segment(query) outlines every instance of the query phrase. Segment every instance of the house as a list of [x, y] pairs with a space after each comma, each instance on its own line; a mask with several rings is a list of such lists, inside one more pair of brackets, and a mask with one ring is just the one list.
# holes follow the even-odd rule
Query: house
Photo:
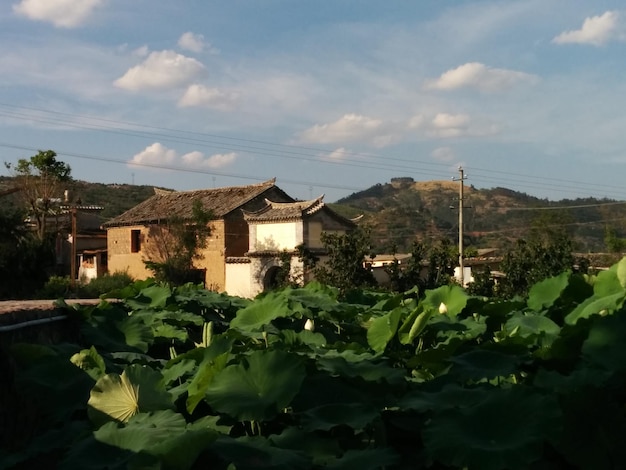
[[307, 282], [310, 278], [297, 254], [296, 246], [303, 245], [324, 261], [324, 253], [321, 237], [322, 232], [344, 233], [355, 227], [355, 222], [338, 215], [323, 202], [323, 196], [309, 201], [296, 201], [275, 185], [273, 179], [263, 183], [245, 186], [179, 192], [158, 190], [152, 197], [103, 225], [108, 234], [108, 267], [110, 272], [125, 271], [135, 279], [145, 279], [153, 274], [145, 266], [150, 244], [155, 242], [152, 229], [173, 215], [184, 218], [190, 217], [194, 201], [201, 201], [205, 210], [212, 211], [211, 232], [207, 245], [194, 265], [202, 271], [205, 287], [244, 297], [252, 297], [275, 285], [277, 272], [287, 255], [290, 259], [291, 276]]
[[207, 288], [219, 291], [226, 291], [226, 259], [244, 257], [249, 250], [250, 237], [248, 224], [244, 218], [244, 211], [253, 212], [263, 209], [267, 205], [266, 199], [281, 202], [294, 202], [292, 198], [275, 185], [275, 179], [258, 184], [189, 191], [172, 191], [156, 190], [153, 196], [103, 225], [107, 232], [108, 272], [126, 272], [135, 279], [144, 279], [152, 276], [152, 272], [146, 268], [145, 262], [152, 246], [156, 243], [155, 227], [173, 216], [184, 218], [191, 218], [194, 201], [201, 202], [204, 210], [211, 212], [214, 218], [211, 222], [211, 234], [206, 248], [200, 253], [202, 257], [195, 264], [203, 273], [203, 281]]
[[100, 226], [102, 222], [100, 214], [104, 206], [85, 204], [78, 202], [59, 206], [59, 214], [47, 222], [50, 224], [54, 223], [57, 231], [56, 251], [57, 267], [60, 272], [68, 273], [75, 276], [75, 280], [87, 280], [103, 275], [107, 270], [106, 248], [107, 244], [107, 233]]
[[226, 258], [226, 289], [229, 294], [247, 297], [253, 297], [259, 293], [276, 285], [277, 275], [286, 255], [289, 259], [291, 278], [304, 283], [312, 279], [312, 274], [305, 269], [296, 247], [304, 246], [323, 263], [326, 256], [322, 240], [322, 233], [344, 233], [356, 227], [355, 221], [342, 217], [325, 204], [321, 196], [315, 199], [306, 201], [283, 202], [266, 199], [264, 207], [254, 211], [243, 210], [244, 218], [249, 227], [249, 250], [243, 258], [231, 257]]

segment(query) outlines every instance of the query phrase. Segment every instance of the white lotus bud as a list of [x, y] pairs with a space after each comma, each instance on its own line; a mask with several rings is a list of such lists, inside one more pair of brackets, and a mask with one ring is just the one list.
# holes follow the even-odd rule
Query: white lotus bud
[[442, 302], [439, 307], [439, 313], [442, 314], [447, 314], [448, 310], [446, 304]]
[[304, 326], [304, 329], [310, 331], [314, 331], [315, 329], [314, 321], [311, 319], [307, 319]]

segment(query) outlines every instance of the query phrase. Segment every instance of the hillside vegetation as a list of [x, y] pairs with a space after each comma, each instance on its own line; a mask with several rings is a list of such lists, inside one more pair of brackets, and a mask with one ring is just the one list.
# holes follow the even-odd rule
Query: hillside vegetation
[[[614, 231], [618, 237], [626, 237], [626, 206], [609, 199], [584, 198], [552, 201], [504, 188], [478, 189], [471, 186], [464, 186], [465, 209], [464, 214], [465, 246], [507, 248], [516, 239], [525, 237], [532, 227], [564, 228], [575, 243], [575, 250], [582, 252], [605, 250], [604, 238], [607, 228]], [[458, 202], [459, 184], [451, 181], [433, 181], [415, 182], [408, 178], [394, 178], [391, 183], [377, 184], [363, 191], [357, 192], [330, 205], [335, 210], [349, 219], [363, 214], [362, 223], [371, 228], [376, 252], [388, 252], [395, 248], [399, 252], [408, 251], [413, 241], [430, 241], [445, 237], [456, 240], [458, 235]], [[123, 184], [108, 184], [74, 181], [69, 188], [75, 200], [105, 207], [101, 214], [103, 221], [113, 218], [153, 195], [154, 186]], [[19, 200], [16, 194], [2, 196], [2, 208], [17, 207]], [[0, 177], [0, 193], [13, 187], [12, 177]], [[547, 207], [572, 207], [568, 209], [544, 210]]]
[[[563, 228], [575, 242], [575, 249], [582, 252], [604, 250], [604, 236], [607, 228], [615, 231], [618, 236], [624, 237], [626, 233], [626, 206], [609, 199], [582, 198], [573, 200], [550, 201], [505, 188], [479, 189], [469, 186], [464, 186], [464, 216], [465, 246], [507, 248], [515, 239], [527, 236], [531, 228]], [[427, 241], [445, 237], [457, 239], [458, 231], [459, 184], [451, 181], [414, 182], [404, 179], [400, 182], [380, 184], [337, 201], [332, 207], [343, 215], [350, 217], [363, 213], [363, 223], [371, 227], [376, 249], [387, 251], [395, 245], [398, 251], [407, 251], [414, 240]]]

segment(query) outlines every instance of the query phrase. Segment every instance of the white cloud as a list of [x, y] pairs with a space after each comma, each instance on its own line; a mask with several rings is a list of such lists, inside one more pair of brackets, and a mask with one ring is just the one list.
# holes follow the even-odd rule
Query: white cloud
[[474, 137], [492, 135], [498, 133], [499, 129], [496, 125], [485, 120], [477, 119], [472, 119], [469, 115], [463, 114], [457, 114], [439, 113], [434, 116], [430, 123], [430, 128], [428, 132], [432, 137], [444, 138], [448, 138], [470, 136]]
[[439, 161], [446, 162], [450, 162], [455, 160], [456, 156], [453, 150], [449, 147], [441, 147], [434, 149], [431, 155], [435, 159]]
[[191, 32], [186, 32], [182, 34], [178, 41], [178, 45], [183, 49], [198, 53], [203, 51], [205, 45], [204, 40], [204, 36], [200, 34], [195, 34]]
[[206, 157], [201, 151], [193, 151], [179, 156], [178, 151], [168, 148], [157, 142], [150, 145], [140, 152], [133, 156], [129, 163], [130, 165], [161, 166], [173, 167], [202, 168], [209, 168], [213, 169], [227, 166], [235, 161], [237, 154], [233, 152], [225, 154], [216, 154]]
[[17, 14], [33, 20], [49, 22], [58, 27], [71, 28], [81, 26], [92, 14], [96, 8], [104, 4], [106, 0], [22, 0], [18, 3], [13, 5], [13, 11]]
[[573, 43], [600, 46], [613, 39], [625, 39], [623, 30], [620, 26], [621, 15], [615, 11], [607, 11], [601, 15], [586, 18], [581, 28], [576, 30], [565, 31], [554, 38], [553, 42], [557, 44], [568, 44]]
[[430, 89], [443, 90], [449, 90], [470, 87], [478, 89], [485, 92], [493, 92], [502, 91], [510, 88], [519, 83], [537, 83], [538, 77], [534, 75], [517, 71], [505, 69], [493, 68], [477, 62], [470, 62], [445, 72], [439, 78], [427, 82], [426, 87]]
[[140, 64], [131, 68], [121, 77], [114, 82], [117, 87], [133, 91], [137, 91], [143, 89], [165, 89], [176, 88], [185, 85], [205, 72], [205, 68], [202, 63], [193, 58], [187, 57], [170, 50], [153, 52]]
[[425, 118], [423, 115], [419, 114], [414, 116], [410, 119], [408, 123], [408, 127], [411, 129], [421, 128], [424, 124], [425, 122]]
[[308, 129], [302, 133], [301, 137], [304, 141], [324, 144], [340, 142], [365, 140], [369, 142], [378, 141], [380, 145], [384, 145], [384, 140], [386, 136], [383, 129], [383, 122], [378, 119], [373, 119], [365, 116], [354, 114], [347, 114], [338, 120], [329, 124], [316, 125]]
[[239, 99], [239, 94], [235, 92], [229, 92], [220, 90], [216, 88], [209, 88], [199, 84], [193, 84], [188, 87], [186, 91], [179, 101], [177, 106], [184, 107], [203, 107], [222, 110], [233, 110]]
[[175, 162], [177, 155], [176, 151], [168, 148], [157, 142], [150, 145], [140, 152], [133, 156], [130, 162], [131, 164], [148, 165], [148, 166], [153, 165], [157, 166], [162, 165], [170, 165]]
[[329, 153], [322, 156], [322, 160], [340, 161], [346, 158], [350, 152], [345, 148], [344, 147], [340, 147]]
[[232, 152], [225, 154], [216, 154], [206, 157], [201, 152], [195, 151], [182, 156], [181, 159], [187, 166], [191, 167], [200, 168], [204, 167], [213, 169], [220, 168], [227, 166], [235, 161], [237, 156], [236, 152]]

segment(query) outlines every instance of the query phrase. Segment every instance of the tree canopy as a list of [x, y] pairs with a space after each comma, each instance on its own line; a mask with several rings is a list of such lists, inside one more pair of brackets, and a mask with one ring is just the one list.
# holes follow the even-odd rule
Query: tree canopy
[[46, 237], [47, 231], [46, 218], [57, 213], [63, 190], [62, 184], [71, 182], [71, 169], [69, 165], [57, 159], [57, 154], [52, 150], [41, 151], [27, 159], [19, 159], [17, 164], [5, 163], [6, 167], [14, 172], [18, 186], [21, 190], [20, 194], [24, 201], [29, 215], [35, 225], [37, 237], [42, 240]]

